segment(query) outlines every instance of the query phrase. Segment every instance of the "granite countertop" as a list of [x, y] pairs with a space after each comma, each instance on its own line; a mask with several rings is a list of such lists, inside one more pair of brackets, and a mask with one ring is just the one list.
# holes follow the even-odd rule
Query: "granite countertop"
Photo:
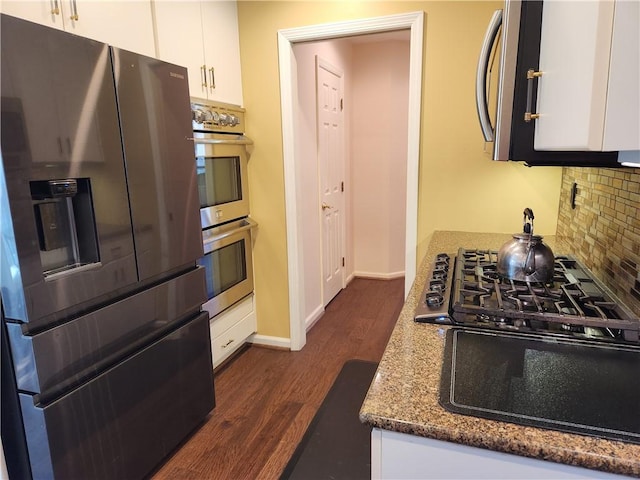
[[[640, 477], [640, 445], [608, 440], [462, 415], [449, 412], [439, 405], [438, 399], [446, 326], [413, 322], [413, 313], [435, 255], [442, 252], [456, 253], [459, 247], [497, 249], [512, 236], [504, 234], [486, 234], [459, 232], [435, 232], [428, 247], [424, 260], [417, 273], [415, 281], [393, 331], [360, 412], [361, 421], [373, 427], [550, 461], [615, 473]], [[544, 237], [544, 242], [550, 246], [556, 255], [569, 253], [553, 236]]]

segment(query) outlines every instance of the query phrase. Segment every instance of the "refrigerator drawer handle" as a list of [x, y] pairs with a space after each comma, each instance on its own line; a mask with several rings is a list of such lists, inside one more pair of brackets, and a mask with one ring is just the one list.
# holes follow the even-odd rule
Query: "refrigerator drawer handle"
[[502, 10], [496, 10], [493, 15], [490, 22], [484, 38], [479, 58], [476, 75], [476, 106], [481, 128], [486, 141], [490, 142], [494, 140], [494, 130], [488, 112], [487, 85], [487, 75], [491, 50], [496, 38], [498, 31], [502, 24]]

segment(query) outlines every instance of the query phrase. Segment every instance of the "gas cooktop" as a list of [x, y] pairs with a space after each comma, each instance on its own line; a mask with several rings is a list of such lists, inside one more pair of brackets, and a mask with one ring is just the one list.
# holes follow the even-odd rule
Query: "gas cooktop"
[[582, 264], [570, 256], [555, 257], [553, 279], [546, 284], [506, 279], [497, 273], [497, 251], [460, 249], [455, 257], [441, 253], [435, 258], [415, 315], [415, 322], [450, 324], [453, 328], [447, 330], [442, 369], [439, 402], [447, 410], [462, 414], [640, 444], [640, 421], [637, 413], [640, 385], [635, 381], [640, 364], [640, 320]]
[[553, 280], [548, 283], [535, 283], [505, 279], [497, 273], [497, 251], [460, 249], [454, 259], [445, 253], [437, 255], [415, 314], [415, 322], [441, 323], [493, 329], [563, 335], [592, 339], [639, 343], [640, 321], [629, 309], [580, 262], [569, 256], [556, 256]]

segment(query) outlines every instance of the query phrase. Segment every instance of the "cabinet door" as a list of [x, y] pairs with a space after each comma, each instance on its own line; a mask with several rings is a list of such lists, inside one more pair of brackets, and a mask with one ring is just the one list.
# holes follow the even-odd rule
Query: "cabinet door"
[[237, 7], [236, 1], [202, 0], [202, 17], [204, 49], [208, 79], [208, 98], [214, 100], [235, 104], [242, 105], [242, 92]]
[[149, 56], [155, 56], [155, 48], [151, 4], [151, 0], [111, 1], [67, 0], [57, 0], [63, 3], [65, 30], [72, 33], [107, 43], [114, 46]]
[[201, 6], [199, 1], [157, 1], [153, 3], [155, 14], [157, 41], [157, 55], [159, 59], [182, 66], [187, 67], [189, 78], [189, 90], [192, 97], [207, 98], [207, 89], [203, 81], [204, 69], [204, 55], [202, 34]]
[[640, 66], [638, 22], [639, 12], [638, 2], [618, 1], [577, 1], [573, 2], [545, 2], [543, 9], [539, 70], [543, 72], [538, 81], [537, 112], [540, 116], [535, 123], [535, 150], [611, 151], [624, 150], [636, 150], [640, 148], [640, 123], [638, 83]]
[[539, 68], [543, 73], [538, 82], [537, 112], [540, 116], [535, 123], [535, 150], [602, 150], [603, 124], [605, 112], [611, 30], [614, 7], [613, 2], [545, 2], [543, 9]]
[[607, 110], [603, 143], [603, 150], [640, 150], [640, 83], [640, 1], [618, 1], [615, 8], [607, 99]]
[[34, 1], [16, 0], [2, 0], [0, 3], [0, 8], [2, 12], [13, 16], [54, 28], [60, 29], [64, 29], [64, 15], [62, 11], [61, 0], [38, 0]]
[[2, 12], [47, 26], [67, 31], [71, 33], [101, 41], [115, 46], [150, 56], [155, 56], [155, 47], [151, 6], [151, 0], [111, 1], [69, 0], [2, 0], [1, 5]]

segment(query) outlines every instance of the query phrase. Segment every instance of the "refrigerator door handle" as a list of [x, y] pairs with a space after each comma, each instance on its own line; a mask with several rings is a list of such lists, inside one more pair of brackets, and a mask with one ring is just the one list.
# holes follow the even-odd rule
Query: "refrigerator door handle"
[[476, 104], [479, 121], [485, 139], [488, 143], [494, 140], [494, 130], [488, 113], [487, 84], [487, 73], [489, 64], [490, 54], [499, 30], [502, 24], [502, 10], [496, 10], [491, 19], [484, 38], [479, 58], [476, 75]]

